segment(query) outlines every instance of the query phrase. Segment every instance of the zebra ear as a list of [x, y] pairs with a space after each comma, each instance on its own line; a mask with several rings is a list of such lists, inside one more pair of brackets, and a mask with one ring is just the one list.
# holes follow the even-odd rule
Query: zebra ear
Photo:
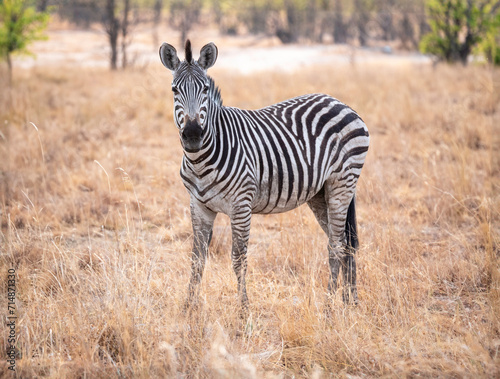
[[177, 55], [177, 51], [176, 50], [173, 46], [167, 43], [163, 43], [159, 51], [160, 59], [164, 66], [172, 71], [175, 71], [178, 67], [180, 63], [180, 61]]
[[198, 60], [198, 64], [202, 69], [206, 70], [214, 65], [216, 61], [218, 53], [218, 49], [214, 43], [210, 42], [203, 47], [200, 52], [200, 56]]

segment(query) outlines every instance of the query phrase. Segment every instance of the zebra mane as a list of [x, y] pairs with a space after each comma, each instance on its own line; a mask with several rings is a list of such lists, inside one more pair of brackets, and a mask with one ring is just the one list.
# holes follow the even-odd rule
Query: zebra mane
[[192, 50], [191, 43], [189, 39], [187, 39], [185, 45], [185, 58], [186, 62], [191, 63], [192, 63], [193, 58], [192, 55]]
[[209, 94], [210, 97], [217, 105], [222, 106], [223, 102], [221, 95], [220, 90], [218, 86], [216, 86], [214, 81], [211, 77], [207, 75], [207, 77], [209, 80], [210, 85]]

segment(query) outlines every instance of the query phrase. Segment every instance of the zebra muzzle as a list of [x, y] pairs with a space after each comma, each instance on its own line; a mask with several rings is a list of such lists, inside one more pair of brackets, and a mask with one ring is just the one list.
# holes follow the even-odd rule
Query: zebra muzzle
[[185, 127], [182, 131], [181, 136], [183, 145], [186, 151], [190, 152], [191, 151], [196, 151], [200, 149], [203, 135], [203, 130], [196, 120], [188, 120]]

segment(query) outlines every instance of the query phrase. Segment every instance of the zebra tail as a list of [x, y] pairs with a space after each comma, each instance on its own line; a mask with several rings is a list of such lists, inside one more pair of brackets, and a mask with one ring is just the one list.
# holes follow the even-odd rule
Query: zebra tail
[[359, 245], [357, 230], [356, 214], [355, 207], [355, 194], [352, 199], [348, 208], [346, 220], [345, 230], [347, 242], [348, 247], [355, 251], [358, 249]]

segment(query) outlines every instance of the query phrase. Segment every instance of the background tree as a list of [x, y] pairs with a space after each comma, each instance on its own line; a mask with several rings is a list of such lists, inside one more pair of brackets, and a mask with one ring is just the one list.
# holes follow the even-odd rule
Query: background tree
[[188, 36], [188, 33], [198, 21], [200, 16], [202, 5], [203, 5], [201, 0], [172, 0], [170, 3], [170, 25], [180, 31], [180, 46], [183, 46]]
[[284, 3], [285, 16], [285, 20], [282, 25], [278, 27], [276, 31], [276, 35], [282, 43], [292, 43], [297, 42], [300, 32], [299, 28], [301, 23], [300, 11], [296, 3], [292, 0], [285, 0]]
[[37, 0], [36, 4], [38, 12], [46, 12], [48, 6], [49, 0]]
[[363, 46], [367, 45], [367, 41], [369, 36], [368, 31], [367, 25], [370, 19], [370, 12], [371, 0], [354, 0], [354, 11], [355, 15], [354, 18], [354, 22], [356, 26], [358, 34], [358, 40], [360, 45]]
[[127, 67], [128, 63], [127, 54], [127, 48], [130, 42], [128, 39], [129, 30], [130, 22], [129, 18], [130, 8], [130, 0], [123, 0], [124, 5], [122, 21], [121, 22], [121, 33], [122, 67], [123, 68]]
[[429, 22], [431, 31], [422, 38], [420, 45], [422, 52], [436, 55], [438, 58], [443, 59], [449, 62], [455, 62], [460, 61], [465, 65], [474, 47], [484, 40], [489, 34], [497, 32], [496, 22], [500, 6], [500, 0], [427, 0], [427, 7]]
[[[252, 34], [273, 34], [276, 32], [270, 29], [277, 29], [282, 27], [282, 23], [279, 13], [279, 6], [270, 1], [258, 0], [245, 1], [244, 6], [239, 6], [237, 13], [237, 20]], [[236, 8], [237, 0], [232, 0], [232, 7]], [[284, 10], [284, 2], [281, 6], [281, 9]]]
[[333, 39], [335, 43], [342, 43], [342, 44], [347, 42], [348, 32], [348, 22], [345, 21], [344, 16], [343, 5], [342, 0], [335, 0], [334, 7], [334, 13], [333, 20], [334, 24], [333, 31]]
[[396, 32], [394, 22], [394, 16], [396, 12], [397, 5], [399, 5], [399, 1], [393, 0], [376, 0], [375, 5], [377, 8], [377, 13], [376, 20], [382, 33], [381, 38], [386, 41], [391, 41], [395, 38]]
[[43, 32], [47, 25], [49, 18], [48, 13], [42, 12], [37, 12], [35, 8], [28, 5], [27, 0], [0, 0], [0, 56], [4, 58], [7, 62], [8, 67], [9, 83], [12, 81], [12, 62], [11, 55], [16, 52], [23, 53], [29, 53], [27, 46], [34, 41], [46, 38]]
[[163, 0], [154, 0], [153, 7], [153, 44], [156, 50], [157, 47], [158, 49], [159, 43], [158, 28], [160, 24], [163, 5]]
[[402, 49], [418, 49], [419, 41], [422, 35], [428, 33], [428, 26], [425, 15], [425, 0], [398, 0], [397, 7], [398, 20], [396, 24], [396, 37], [400, 40]]
[[110, 66], [111, 70], [116, 70], [118, 67], [119, 39], [121, 38], [121, 45], [122, 68], [126, 68], [128, 64], [127, 53], [127, 48], [130, 42], [128, 39], [131, 25], [130, 18], [131, 4], [131, 0], [106, 0], [105, 7], [103, 14], [102, 20], [108, 39], [110, 46]]
[[106, 1], [100, 0], [57, 0], [57, 7], [56, 9], [58, 14], [62, 19], [66, 19], [79, 27], [88, 28], [94, 23], [101, 22], [103, 17], [103, 6], [105, 6]]
[[487, 60], [491, 63], [495, 65], [500, 65], [500, 12], [494, 20], [492, 26], [482, 41], [478, 46], [478, 52], [484, 54]]
[[213, 19], [215, 23], [218, 27], [221, 33], [230, 35], [234, 35], [238, 34], [239, 24], [240, 26], [240, 21], [238, 18], [238, 10], [239, 8], [235, 6], [233, 0], [211, 0], [211, 11], [213, 14]]
[[415, 47], [415, 35], [412, 23], [410, 19], [410, 15], [406, 12], [404, 12], [401, 20], [399, 24], [399, 37], [401, 41], [402, 47], [408, 49], [411, 47]]
[[319, 42], [321, 38], [321, 28], [317, 26], [321, 25], [320, 15], [321, 17], [321, 12], [319, 8], [316, 0], [308, 0], [306, 4], [305, 11], [305, 26], [304, 35], [306, 38], [315, 42]]
[[117, 47], [119, 31], [120, 27], [120, 23], [117, 17], [116, 12], [115, 0], [106, 0], [106, 4], [103, 22], [110, 46], [111, 51], [110, 54], [110, 67], [112, 71], [117, 69], [118, 48]]

